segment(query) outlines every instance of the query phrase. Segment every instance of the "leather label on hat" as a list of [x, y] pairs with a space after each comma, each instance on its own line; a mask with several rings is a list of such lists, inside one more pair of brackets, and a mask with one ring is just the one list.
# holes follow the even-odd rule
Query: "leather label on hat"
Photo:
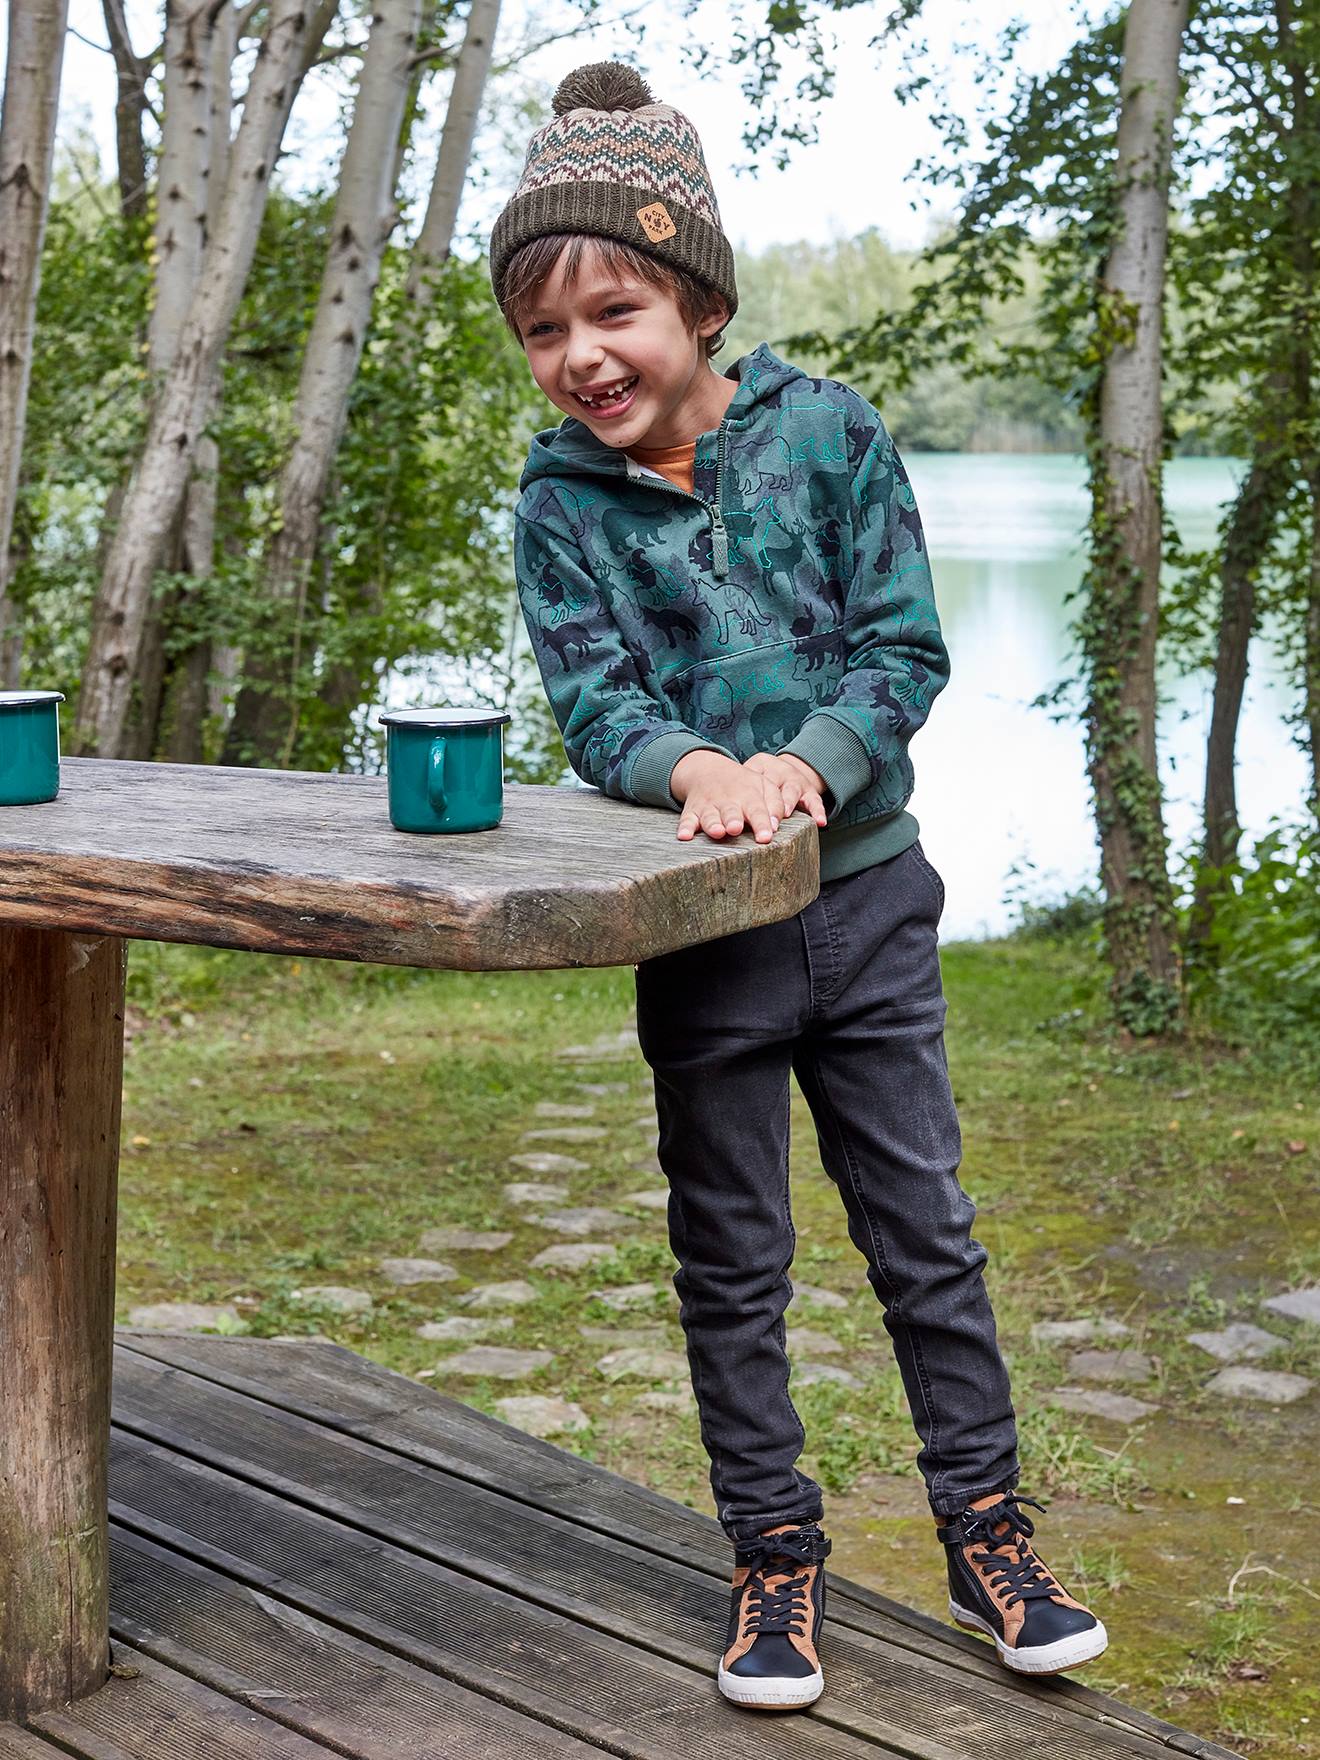
[[677, 235], [677, 228], [664, 204], [657, 201], [637, 211], [637, 216], [650, 241], [659, 242]]

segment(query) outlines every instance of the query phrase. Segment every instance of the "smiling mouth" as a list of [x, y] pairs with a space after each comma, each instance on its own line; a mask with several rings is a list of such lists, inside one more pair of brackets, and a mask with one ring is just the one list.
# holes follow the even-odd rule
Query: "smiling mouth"
[[625, 400], [639, 383], [639, 375], [634, 375], [608, 391], [588, 397], [573, 393], [576, 400], [586, 408], [593, 409], [607, 408]]

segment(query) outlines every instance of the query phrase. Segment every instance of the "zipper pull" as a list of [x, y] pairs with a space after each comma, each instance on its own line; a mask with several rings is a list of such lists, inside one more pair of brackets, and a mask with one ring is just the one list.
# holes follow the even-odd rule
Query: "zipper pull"
[[729, 555], [727, 531], [721, 509], [716, 504], [710, 508], [714, 576], [718, 579], [725, 579], [729, 572]]

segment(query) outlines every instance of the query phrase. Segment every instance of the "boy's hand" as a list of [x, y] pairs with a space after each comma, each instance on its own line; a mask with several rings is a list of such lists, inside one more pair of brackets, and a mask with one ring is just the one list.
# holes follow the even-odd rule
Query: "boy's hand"
[[824, 780], [814, 768], [794, 754], [755, 753], [747, 760], [744, 767], [766, 777], [779, 791], [784, 816], [788, 816], [800, 805], [813, 816], [818, 828], [823, 828], [828, 820], [823, 798], [826, 788]]
[[693, 750], [678, 761], [670, 775], [670, 790], [683, 804], [676, 836], [681, 840], [690, 840], [699, 828], [715, 839], [740, 834], [746, 825], [752, 829], [758, 842], [770, 842], [782, 816], [782, 792], [775, 783], [742, 763], [712, 750]]

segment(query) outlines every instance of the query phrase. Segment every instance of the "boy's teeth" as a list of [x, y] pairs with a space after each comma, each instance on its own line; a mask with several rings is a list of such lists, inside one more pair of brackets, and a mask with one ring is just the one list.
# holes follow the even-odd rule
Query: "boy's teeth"
[[630, 392], [637, 382], [637, 375], [633, 377], [612, 391], [589, 397], [578, 397], [580, 401], [591, 407], [597, 407], [604, 403], [621, 401]]

